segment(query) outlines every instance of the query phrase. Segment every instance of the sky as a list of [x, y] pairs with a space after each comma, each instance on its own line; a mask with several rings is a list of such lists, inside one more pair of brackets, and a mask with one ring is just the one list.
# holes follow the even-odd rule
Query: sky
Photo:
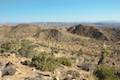
[[108, 21], [116, 21], [120, 22], [120, 0], [0, 0], [0, 23], [14, 22], [18, 23], [19, 22], [91, 22]]

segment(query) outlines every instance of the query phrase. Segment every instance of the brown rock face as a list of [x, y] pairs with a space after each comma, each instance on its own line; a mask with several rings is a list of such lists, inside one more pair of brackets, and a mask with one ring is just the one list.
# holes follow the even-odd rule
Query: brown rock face
[[52, 40], [59, 41], [62, 39], [62, 34], [59, 30], [55, 29], [43, 29], [45, 30], [41, 30], [37, 32], [34, 36], [35, 37], [39, 38], [48, 39]]
[[71, 33], [84, 36], [97, 39], [102, 40], [109, 40], [107, 36], [106, 36], [102, 30], [94, 26], [86, 26], [79, 24], [81, 25], [73, 26], [75, 27], [70, 27], [67, 31], [71, 32]]

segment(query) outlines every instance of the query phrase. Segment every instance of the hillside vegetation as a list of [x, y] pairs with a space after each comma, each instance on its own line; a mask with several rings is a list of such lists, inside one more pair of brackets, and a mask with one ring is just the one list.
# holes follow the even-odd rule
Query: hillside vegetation
[[[103, 27], [105, 28], [96, 27], [95, 25], [91, 26], [87, 25], [77, 25], [66, 27], [48, 27], [46, 26], [42, 27], [38, 25], [26, 24], [18, 24], [20, 25], [12, 26], [8, 26], [8, 25], [0, 27], [0, 71], [1, 69], [0, 76], [0, 80], [53, 80], [119, 80], [120, 78], [120, 34], [120, 30], [116, 28], [109, 28]], [[13, 73], [14, 70], [14, 75]]]

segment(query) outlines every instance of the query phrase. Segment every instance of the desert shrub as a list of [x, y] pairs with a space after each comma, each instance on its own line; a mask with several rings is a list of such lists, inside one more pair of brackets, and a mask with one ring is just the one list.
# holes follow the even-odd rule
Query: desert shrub
[[12, 52], [17, 53], [17, 52], [20, 48], [21, 47], [19, 43], [15, 41], [9, 41], [7, 42], [3, 42], [0, 46], [0, 51], [1, 53], [8, 52]]
[[39, 45], [37, 45], [31, 41], [27, 40], [22, 40], [21, 43], [21, 47], [18, 51], [18, 54], [24, 57], [27, 57], [32, 58], [36, 53], [37, 52], [33, 49], [38, 46]]
[[56, 60], [54, 56], [51, 56], [46, 53], [40, 53], [40, 55], [37, 55], [32, 58], [32, 65], [33, 65], [38, 69], [45, 71], [54, 71], [54, 69], [58, 66], [58, 62], [57, 64]]
[[103, 48], [103, 52], [105, 56], [108, 56], [110, 52], [109, 48]]
[[47, 53], [43, 52], [43, 53], [38, 54], [40, 55], [35, 55], [32, 59], [32, 60], [31, 64], [37, 68], [37, 69], [45, 71], [53, 71], [61, 64], [65, 65], [66, 66], [71, 66], [71, 63], [69, 59], [65, 58], [61, 57], [63, 58], [56, 58], [53, 56]]
[[0, 48], [0, 53], [3, 53], [7, 51], [3, 48]]
[[59, 58], [57, 58], [57, 62], [63, 65], [67, 66], [71, 66], [72, 64], [71, 60], [69, 58], [61, 57]]
[[1, 46], [1, 48], [5, 50], [5, 51], [9, 51], [11, 48], [11, 43], [9, 42], [5, 42], [7, 43], [2, 43]]
[[18, 50], [18, 55], [22, 56], [23, 57], [31, 58], [37, 53], [35, 51], [27, 48], [22, 48]]
[[104, 55], [105, 56], [109, 56], [111, 52], [111, 47], [105, 46], [107, 47], [103, 46], [102, 48], [102, 52]]
[[94, 73], [98, 79], [99, 80], [118, 80], [118, 78], [115, 74], [116, 70], [114, 68], [104, 65], [99, 65], [95, 71]]
[[29, 40], [21, 40], [21, 44], [22, 48], [31, 48], [31, 47], [33, 44], [33, 42]]
[[11, 53], [17, 53], [15, 54], [20, 55], [26, 57], [30, 57], [30, 58], [34, 56], [36, 52], [34, 49], [35, 48], [38, 46], [39, 45], [37, 45], [33, 42], [29, 40], [23, 40], [19, 41], [13, 40], [9, 40], [11, 41], [2, 42], [4, 43], [0, 44], [0, 53], [8, 52]]

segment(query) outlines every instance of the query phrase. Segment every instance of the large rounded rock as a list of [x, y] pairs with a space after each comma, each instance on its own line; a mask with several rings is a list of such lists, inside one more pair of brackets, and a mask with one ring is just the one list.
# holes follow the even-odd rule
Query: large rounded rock
[[10, 62], [7, 63], [7, 65], [6, 63], [4, 67], [1, 71], [2, 73], [2, 77], [10, 75], [12, 76], [13, 75], [16, 73], [16, 69], [14, 65]]

